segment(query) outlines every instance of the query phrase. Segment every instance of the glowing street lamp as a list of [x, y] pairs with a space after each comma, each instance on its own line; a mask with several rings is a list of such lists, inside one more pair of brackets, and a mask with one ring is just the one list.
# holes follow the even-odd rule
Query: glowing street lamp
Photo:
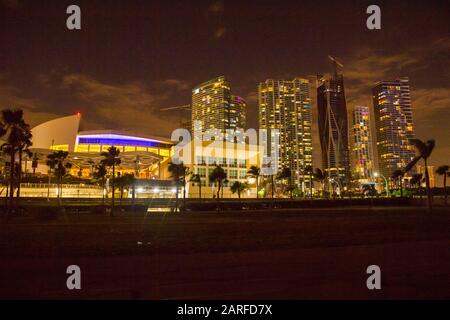
[[389, 197], [390, 197], [390, 193], [387, 179], [386, 178], [384, 175], [377, 173], [379, 172], [374, 172], [374, 176], [375, 178], [382, 177], [384, 179], [385, 183], [386, 196]]

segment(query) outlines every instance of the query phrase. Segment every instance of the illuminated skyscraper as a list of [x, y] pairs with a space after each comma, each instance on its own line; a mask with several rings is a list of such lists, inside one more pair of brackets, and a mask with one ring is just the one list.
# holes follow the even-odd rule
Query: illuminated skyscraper
[[378, 82], [372, 90], [376, 130], [377, 146], [380, 170], [383, 175], [390, 177], [395, 170], [402, 169], [412, 160], [415, 155], [414, 147], [409, 144], [409, 139], [414, 138], [413, 120], [410, 93], [409, 78], [401, 78], [393, 81], [384, 81]]
[[361, 182], [368, 181], [373, 175], [374, 163], [372, 143], [369, 108], [365, 106], [356, 106], [352, 113], [352, 135], [351, 142], [352, 158], [353, 178]]
[[295, 180], [299, 183], [303, 182], [309, 184], [310, 179], [304, 170], [307, 166], [312, 166], [312, 145], [311, 122], [311, 103], [309, 95], [309, 83], [308, 79], [296, 78], [291, 81], [269, 79], [264, 82], [259, 84], [259, 93], [258, 97], [259, 107], [259, 125], [260, 129], [278, 129], [280, 133], [279, 136], [279, 154], [278, 169], [285, 167], [290, 168]]
[[192, 124], [194, 127], [196, 121], [200, 121], [202, 125], [202, 130], [212, 129], [216, 129], [225, 135], [227, 129], [245, 128], [245, 109], [246, 107], [245, 100], [238, 96], [234, 96], [231, 92], [229, 83], [224, 76], [220, 76], [199, 85], [192, 90]]
[[343, 75], [337, 73], [337, 68], [329, 78], [319, 75], [317, 79], [317, 99], [318, 115], [319, 131], [322, 155], [322, 166], [330, 179], [338, 180], [341, 185], [349, 184], [350, 178], [349, 151], [348, 140], [349, 140], [348, 131], [348, 120]]

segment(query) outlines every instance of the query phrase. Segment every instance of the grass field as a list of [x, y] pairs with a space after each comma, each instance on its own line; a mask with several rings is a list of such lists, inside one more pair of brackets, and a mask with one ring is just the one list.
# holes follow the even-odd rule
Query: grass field
[[[54, 221], [37, 221], [24, 216], [0, 225], [0, 298], [128, 299], [359, 299], [450, 298], [450, 210], [437, 207], [431, 216], [419, 207], [399, 208], [352, 207], [348, 208], [291, 210], [257, 213], [246, 212], [132, 215], [120, 214], [113, 218], [102, 215], [65, 215]], [[66, 290], [66, 267], [74, 264], [80, 266], [82, 271], [82, 291]], [[382, 290], [370, 291], [366, 288], [366, 267], [372, 264], [380, 265], [382, 273]]]

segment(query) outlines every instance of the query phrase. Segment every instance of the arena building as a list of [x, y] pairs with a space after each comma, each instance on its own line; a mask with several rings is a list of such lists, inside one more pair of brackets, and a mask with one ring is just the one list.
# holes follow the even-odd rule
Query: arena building
[[[30, 150], [33, 157], [24, 156], [22, 164], [23, 176], [21, 187], [21, 196], [28, 197], [57, 197], [58, 189], [53, 180], [48, 178], [49, 168], [46, 163], [48, 155], [58, 150], [69, 152], [67, 161], [71, 163], [70, 175], [79, 181], [73, 182], [64, 182], [62, 197], [102, 197], [108, 194], [109, 181], [105, 190], [91, 183], [95, 168], [103, 158], [102, 153], [112, 146], [119, 148], [121, 164], [116, 167], [117, 174], [132, 173], [138, 179], [136, 190], [136, 198], [160, 198], [175, 197], [176, 190], [168, 168], [175, 150], [175, 143], [168, 139], [158, 137], [113, 130], [104, 130], [84, 131], [80, 130], [81, 114], [63, 117], [48, 121], [32, 128], [32, 146]], [[210, 140], [199, 145], [190, 144], [191, 154], [189, 160], [184, 162], [190, 173], [201, 175], [202, 198], [212, 198], [217, 190], [215, 184], [208, 179], [209, 174], [214, 168], [216, 164], [224, 168], [227, 174], [227, 180], [221, 196], [237, 198], [237, 194], [232, 194], [229, 187], [234, 181], [249, 182], [251, 187], [243, 193], [241, 197], [256, 197], [255, 182], [246, 175], [250, 166], [258, 162], [258, 147], [245, 144], [235, 144], [228, 142], [228, 149]], [[200, 197], [198, 185], [191, 182], [189, 176], [186, 185], [186, 193], [188, 197], [195, 198]], [[128, 191], [124, 197], [131, 197]], [[179, 189], [179, 197], [184, 193]], [[229, 147], [233, 145], [231, 153]]]

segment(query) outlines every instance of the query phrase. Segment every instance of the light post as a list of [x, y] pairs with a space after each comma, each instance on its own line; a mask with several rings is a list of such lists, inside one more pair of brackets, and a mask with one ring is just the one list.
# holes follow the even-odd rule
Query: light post
[[386, 196], [389, 197], [390, 197], [390, 193], [387, 179], [386, 178], [384, 175], [380, 174], [377, 172], [375, 172], [374, 175], [375, 178], [381, 177], [383, 178], [385, 182]]
[[334, 183], [333, 182], [337, 185], [337, 190], [336, 192], [339, 197], [341, 196], [341, 192], [342, 186], [339, 180], [336, 180], [332, 178], [329, 178], [330, 183]]

